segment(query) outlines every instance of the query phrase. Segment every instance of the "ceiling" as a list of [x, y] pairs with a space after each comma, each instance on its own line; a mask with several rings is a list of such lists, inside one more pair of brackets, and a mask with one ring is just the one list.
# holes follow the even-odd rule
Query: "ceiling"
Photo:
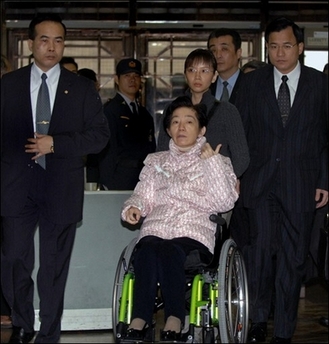
[[224, 1], [188, 1], [184, 0], [166, 1], [142, 1], [138, 0], [104, 1], [59, 1], [35, 2], [34, 1], [1, 1], [2, 17], [8, 27], [25, 27], [36, 13], [49, 12], [58, 13], [68, 27], [81, 27], [134, 29], [165, 30], [173, 27], [184, 30], [191, 28], [195, 29], [216, 28], [220, 23], [228, 27], [251, 29], [260, 29], [266, 26], [267, 22], [277, 16], [286, 16], [305, 27], [314, 25], [328, 27], [328, 1], [312, 1], [292, 0], [272, 1], [268, 0]]

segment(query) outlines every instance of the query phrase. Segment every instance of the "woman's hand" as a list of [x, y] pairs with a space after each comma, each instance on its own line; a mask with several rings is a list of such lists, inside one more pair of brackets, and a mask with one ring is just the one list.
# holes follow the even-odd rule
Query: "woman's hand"
[[216, 146], [215, 152], [212, 148], [209, 143], [205, 143], [202, 148], [200, 158], [202, 159], [206, 159], [218, 154], [222, 145], [220, 144]]
[[131, 224], [133, 225], [138, 223], [141, 217], [141, 212], [138, 208], [134, 207], [130, 207], [126, 212], [126, 221]]

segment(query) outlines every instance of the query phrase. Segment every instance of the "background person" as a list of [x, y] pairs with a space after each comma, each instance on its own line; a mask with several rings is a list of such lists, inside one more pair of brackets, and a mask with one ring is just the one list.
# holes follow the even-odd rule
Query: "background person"
[[[250, 164], [241, 181], [240, 199], [248, 211], [250, 226], [250, 243], [243, 254], [247, 264], [249, 291], [251, 327], [248, 340], [255, 342], [265, 342], [267, 334], [267, 322], [271, 305], [272, 287], [274, 280], [275, 290], [274, 327], [272, 343], [290, 343], [294, 333], [297, 321], [297, 312], [301, 286], [305, 271], [315, 210], [328, 204], [328, 154], [327, 150], [328, 80], [324, 73], [300, 64], [299, 57], [303, 52], [304, 47], [302, 30], [293, 22], [285, 18], [277, 18], [268, 25], [265, 32], [266, 45], [271, 64], [246, 74], [240, 89], [236, 104], [240, 112], [245, 128], [251, 157]], [[292, 104], [287, 110], [281, 111], [279, 100], [284, 79], [290, 92], [286, 102]]]
[[[4, 297], [2, 290], [2, 283], [1, 286], [1, 328], [9, 328], [12, 326], [11, 313], [10, 307]], [[1, 55], [1, 77], [6, 73], [11, 72], [12, 68], [7, 58], [3, 55]], [[2, 217], [1, 219], [1, 246], [3, 243], [3, 236], [2, 221]]]
[[186, 257], [191, 250], [197, 249], [206, 262], [210, 262], [214, 250], [216, 225], [209, 220], [210, 214], [227, 211], [232, 208], [238, 195], [235, 189], [236, 179], [230, 160], [219, 153], [220, 144], [213, 150], [204, 137], [207, 122], [206, 107], [203, 103], [194, 105], [189, 97], [183, 96], [173, 101], [166, 112], [163, 124], [171, 137], [169, 150], [148, 155], [138, 183], [132, 195], [124, 204], [121, 217], [131, 224], [136, 224], [140, 219], [145, 217], [140, 232], [133, 261], [135, 276], [133, 313], [127, 334], [129, 340], [139, 340], [143, 338], [145, 326], [151, 326], [158, 281], [164, 301], [165, 323], [160, 340], [169, 341], [179, 340], [185, 316], [185, 275], [184, 266]]
[[210, 87], [211, 92], [218, 100], [222, 100], [224, 87], [223, 82], [227, 82], [228, 98], [226, 100], [234, 104], [241, 80], [243, 79], [243, 73], [240, 72], [239, 65], [242, 53], [241, 44], [241, 38], [239, 34], [236, 30], [228, 28], [220, 28], [211, 32], [208, 38], [207, 45], [208, 49], [213, 53], [216, 59], [218, 76], [217, 80]]
[[115, 97], [104, 104], [104, 112], [108, 120], [109, 127], [111, 132], [111, 137], [107, 147], [99, 154], [99, 162], [100, 182], [101, 188], [111, 190], [133, 190], [139, 179], [139, 175], [142, 169], [144, 160], [148, 154], [154, 152], [156, 145], [154, 135], [154, 125], [153, 118], [145, 107], [141, 106], [138, 101], [139, 92], [141, 85], [142, 69], [140, 61], [132, 58], [128, 58], [120, 61], [117, 65], [116, 69], [115, 82], [117, 90]]
[[60, 64], [61, 66], [74, 73], [77, 73], [78, 69], [78, 65], [74, 59], [73, 57], [63, 56], [60, 62]]
[[244, 73], [247, 73], [255, 70], [265, 66], [267, 65], [267, 63], [262, 61], [254, 60], [252, 60], [248, 62], [241, 67], [241, 71]]
[[96, 90], [99, 92], [100, 90], [100, 84], [97, 78], [97, 75], [95, 71], [91, 69], [87, 68], [82, 68], [77, 71], [77, 74], [85, 77], [93, 81], [95, 85]]
[[[39, 257], [40, 261], [37, 279], [38, 292], [40, 300], [39, 315], [41, 320], [40, 329], [35, 339], [35, 343], [59, 343], [63, 309], [64, 293], [77, 224], [82, 218], [84, 187], [84, 156], [90, 153], [97, 153], [105, 146], [109, 138], [109, 129], [103, 113], [101, 100], [92, 83], [61, 67], [59, 63], [63, 54], [66, 29], [58, 16], [54, 14], [46, 14], [35, 17], [30, 24], [28, 46], [33, 55], [34, 63], [2, 76], [1, 83], [2, 152], [1, 157], [1, 212], [3, 224], [3, 242], [1, 253], [1, 275], [4, 295], [12, 311], [13, 330], [9, 343], [29, 343], [35, 335], [34, 327], [35, 313], [33, 305], [34, 284], [31, 276], [34, 266], [34, 236], [37, 224], [39, 225]], [[45, 84], [48, 88], [51, 114], [48, 134], [38, 134], [36, 119], [40, 87]], [[45, 166], [40, 164], [45, 157]], [[44, 106], [42, 114], [47, 112]]]
[[[86, 158], [86, 183], [90, 183], [91, 184], [86, 184], [86, 189], [96, 190], [98, 189], [99, 175], [99, 171], [98, 154], [88, 154]], [[100, 89], [100, 84], [97, 78], [96, 72], [91, 69], [87, 68], [82, 68], [77, 71], [77, 74], [86, 78], [94, 82], [94, 84], [97, 91], [98, 93]]]

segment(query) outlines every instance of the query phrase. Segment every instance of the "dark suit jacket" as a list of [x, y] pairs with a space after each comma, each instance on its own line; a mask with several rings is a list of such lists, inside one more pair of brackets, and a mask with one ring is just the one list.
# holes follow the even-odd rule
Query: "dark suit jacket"
[[[49, 218], [56, 223], [73, 223], [81, 221], [84, 190], [84, 162], [83, 158], [86, 154], [99, 152], [106, 144], [109, 138], [109, 130], [106, 119], [102, 111], [102, 104], [92, 82], [62, 68], [59, 80], [48, 134], [53, 136], [55, 153], [46, 155], [46, 187], [44, 197]], [[29, 188], [32, 179], [35, 175], [32, 170], [38, 166], [31, 159], [33, 155], [25, 152], [25, 146], [27, 139], [34, 136], [33, 121], [30, 92], [30, 81], [31, 65], [12, 72], [5, 74], [1, 80], [1, 137], [2, 141], [1, 150], [1, 216], [17, 216], [22, 210], [26, 202]]]
[[[234, 86], [231, 94], [229, 100], [230, 103], [235, 104], [236, 99], [239, 91], [240, 84], [244, 77], [244, 73], [240, 70], [238, 77]], [[215, 97], [216, 95], [216, 90], [217, 88], [218, 76], [215, 82], [211, 84], [210, 88], [211, 92]]]
[[283, 127], [274, 87], [273, 66], [270, 65], [246, 74], [241, 84], [238, 98], [236, 104], [242, 118], [246, 132], [250, 155], [250, 164], [241, 181], [241, 192], [240, 196], [244, 205], [250, 208], [258, 207], [266, 198], [275, 180], [279, 178], [281, 184], [278, 192], [287, 210], [297, 212], [307, 212], [315, 210], [315, 188], [328, 190], [327, 118], [328, 112], [328, 80], [325, 74], [314, 69], [301, 65], [301, 72], [293, 104], [285, 128]]

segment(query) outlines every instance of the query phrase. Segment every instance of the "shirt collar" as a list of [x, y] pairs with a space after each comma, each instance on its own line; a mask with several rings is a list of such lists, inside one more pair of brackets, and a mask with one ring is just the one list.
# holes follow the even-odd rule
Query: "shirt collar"
[[127, 104], [130, 106], [130, 103], [133, 102], [136, 104], [137, 107], [137, 105], [136, 100], [131, 100], [126, 96], [120, 92], [117, 93], [120, 94]]
[[46, 72], [47, 77], [47, 83], [48, 85], [57, 83], [60, 75], [60, 66], [61, 65], [57, 64], [49, 70], [47, 72], [42, 71], [34, 62], [32, 65], [31, 72], [32, 84], [36, 86], [34, 87], [38, 87], [41, 83], [41, 75]]
[[290, 72], [287, 74], [282, 74], [275, 66], [274, 69], [274, 78], [275, 86], [278, 87], [280, 86], [282, 81], [281, 78], [283, 75], [287, 75], [288, 79], [288, 81], [287, 83], [291, 85], [297, 85], [301, 70], [300, 62], [298, 60], [296, 66], [291, 72]]
[[[229, 85], [228, 86], [232, 88], [233, 88], [238, 77], [240, 72], [240, 69], [238, 69], [231, 77], [226, 80], [227, 81]], [[222, 84], [224, 80], [225, 79], [222, 79], [219, 75], [219, 79]]]

